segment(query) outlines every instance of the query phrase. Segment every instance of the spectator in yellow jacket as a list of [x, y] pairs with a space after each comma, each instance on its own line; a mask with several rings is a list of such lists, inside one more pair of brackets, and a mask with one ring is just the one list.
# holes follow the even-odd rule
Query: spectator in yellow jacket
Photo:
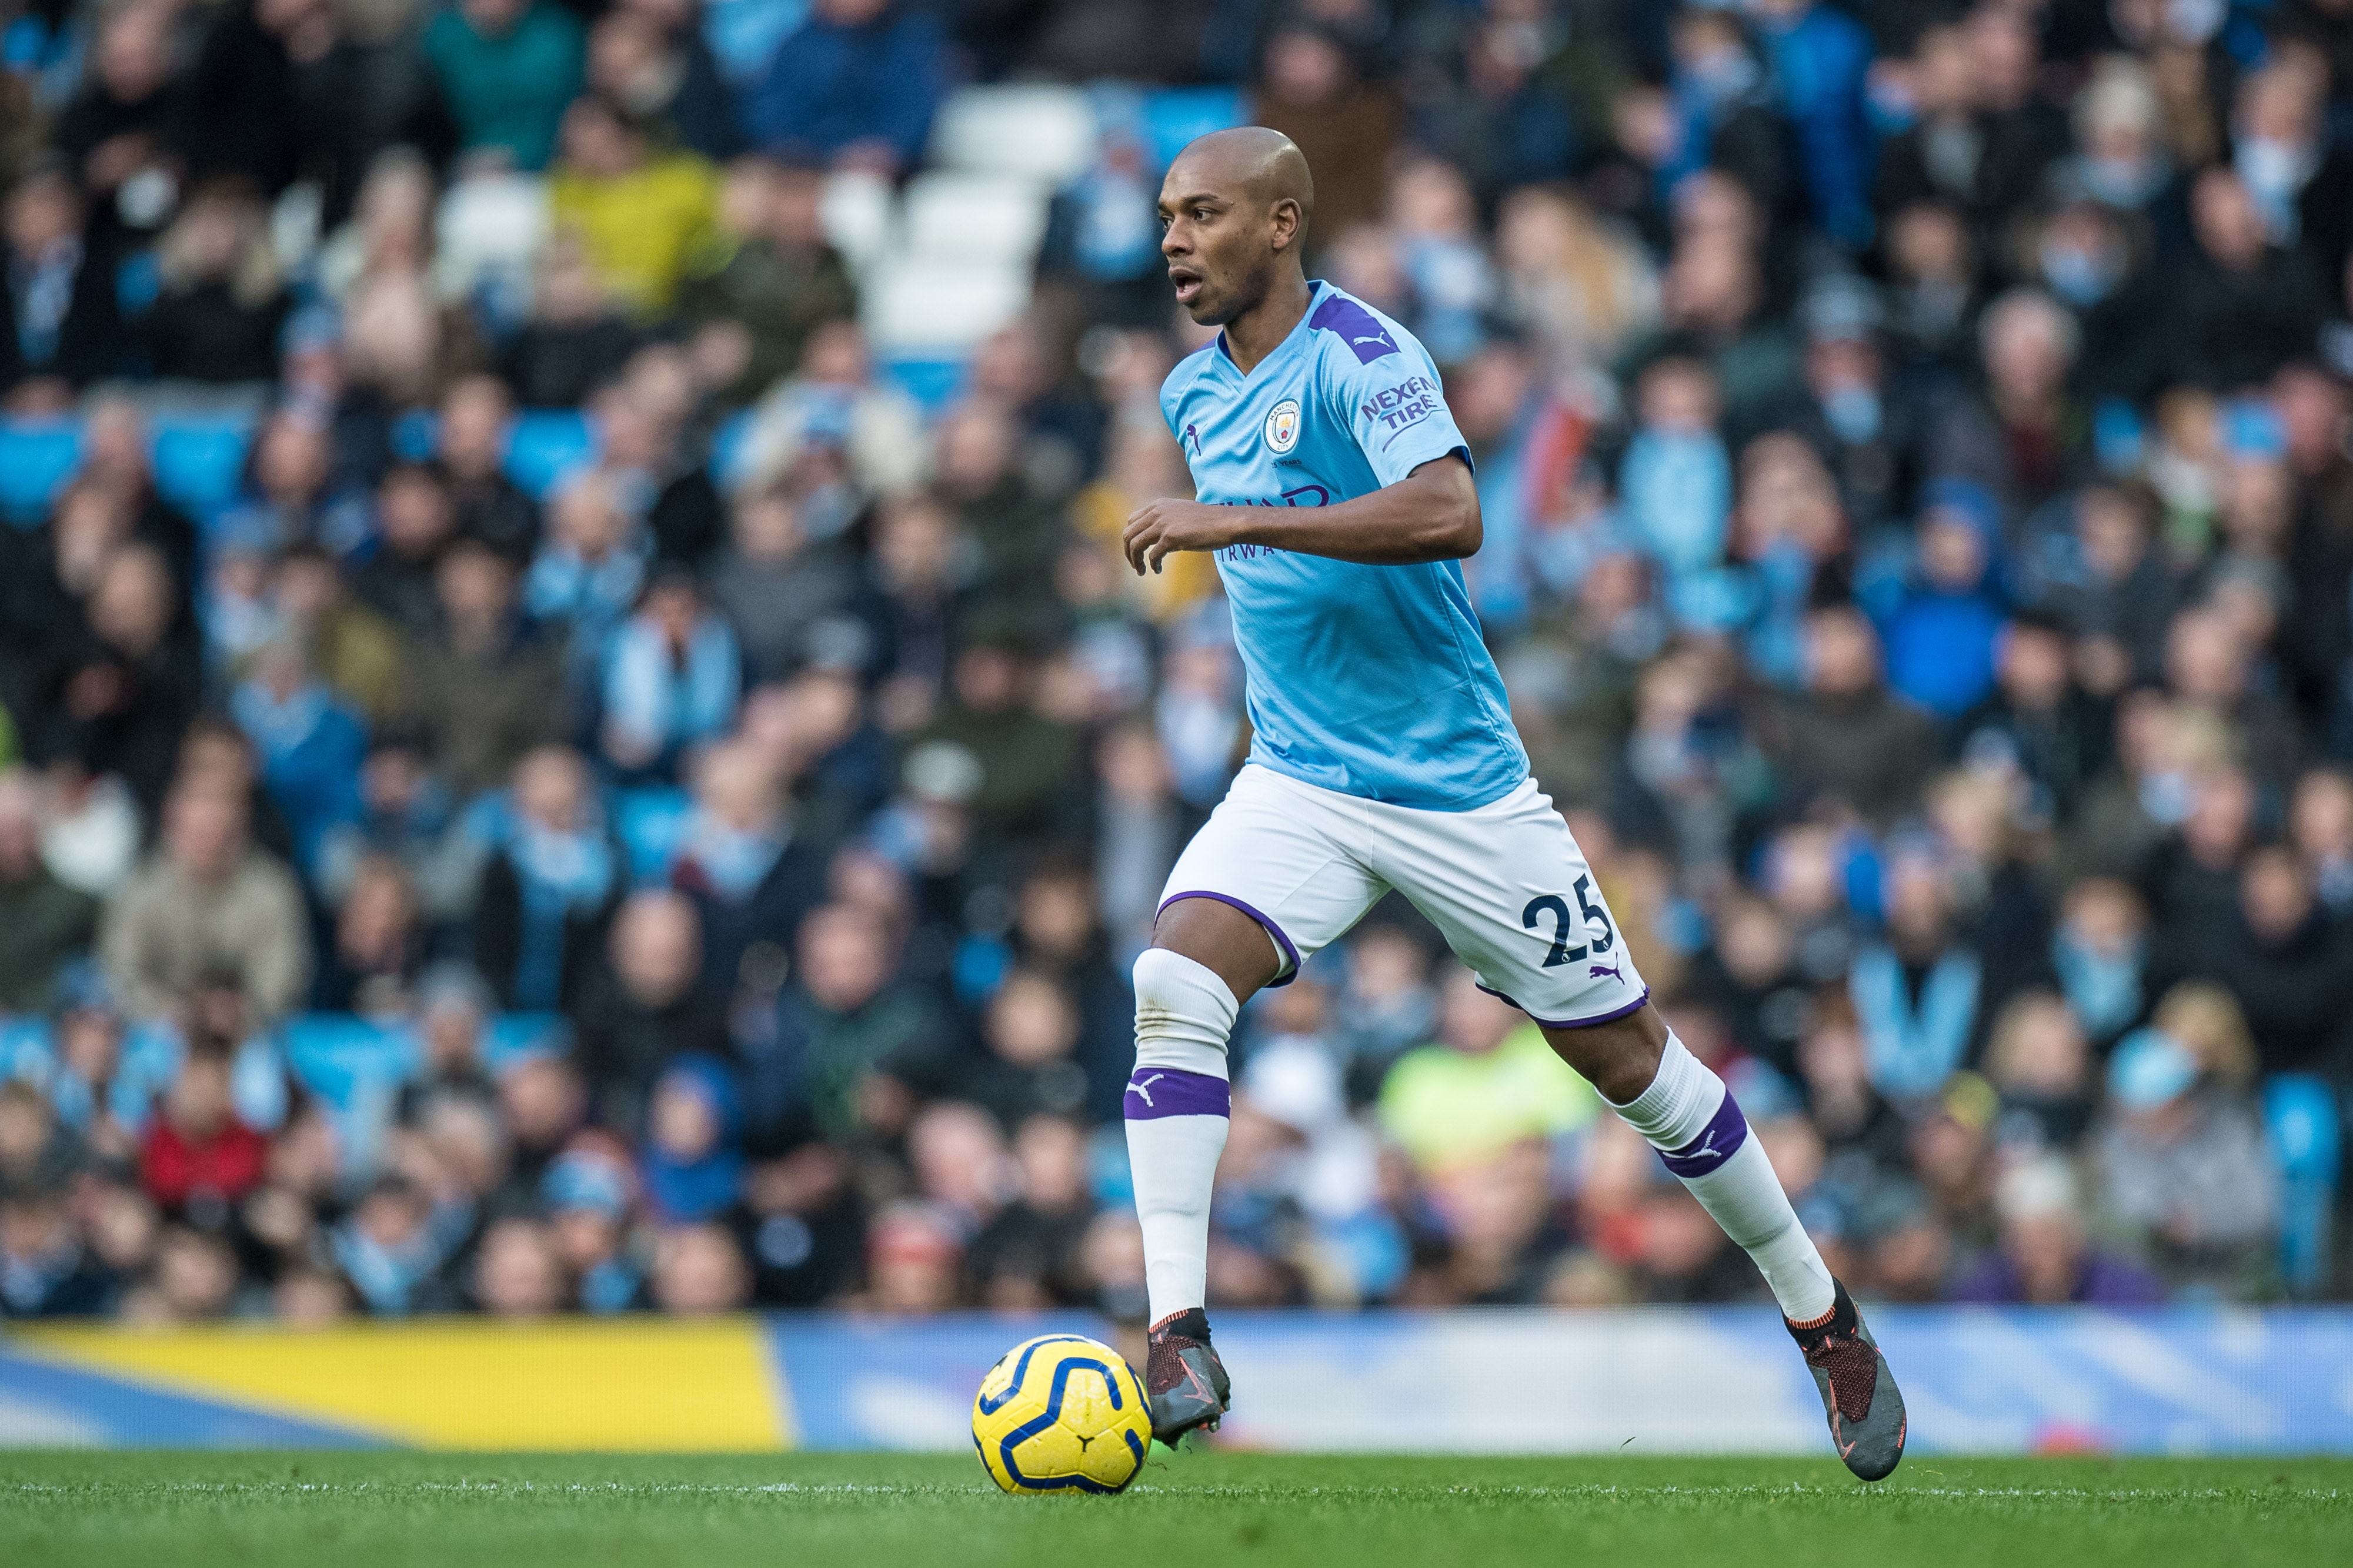
[[699, 258], [718, 245], [717, 217], [720, 184], [717, 169], [700, 156], [656, 145], [648, 126], [601, 98], [583, 96], [567, 110], [561, 129], [559, 162], [548, 186], [554, 225], [576, 234], [603, 284], [642, 317], [665, 315], [673, 304], [681, 279]]

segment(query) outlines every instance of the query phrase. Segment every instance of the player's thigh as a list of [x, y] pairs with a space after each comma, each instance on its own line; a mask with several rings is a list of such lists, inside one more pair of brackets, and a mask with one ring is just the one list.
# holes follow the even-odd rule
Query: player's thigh
[[1368, 863], [1433, 922], [1485, 987], [1512, 1001], [1541, 1023], [1558, 1027], [1584, 1026], [1626, 1016], [1648, 996], [1588, 863], [1564, 820], [1531, 780], [1504, 799], [1471, 812], [1444, 814], [1375, 806]]
[[[1348, 930], [1388, 889], [1354, 853], [1353, 840], [1362, 834], [1361, 802], [1301, 785], [1258, 765], [1246, 766], [1219, 806], [1180, 856], [1165, 886], [1154, 942], [1217, 969], [1231, 986], [1238, 977], [1247, 983], [1255, 965], [1242, 959], [1242, 973], [1230, 975], [1219, 960], [1235, 961], [1227, 945], [1235, 922], [1183, 907], [1200, 902], [1219, 904], [1255, 922], [1275, 961], [1271, 974], [1261, 971], [1259, 984], [1285, 984], [1305, 961]], [[1205, 952], [1194, 952], [1183, 940], [1187, 927], [1198, 931]], [[1235, 993], [1246, 1000], [1254, 984]]]

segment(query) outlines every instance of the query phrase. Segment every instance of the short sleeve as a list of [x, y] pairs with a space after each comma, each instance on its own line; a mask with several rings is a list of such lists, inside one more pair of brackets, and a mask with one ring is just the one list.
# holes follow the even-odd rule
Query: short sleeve
[[1171, 436], [1181, 439], [1181, 432], [1177, 425], [1178, 377], [1185, 372], [1181, 361], [1179, 366], [1166, 378], [1160, 390], [1159, 402], [1164, 419]]
[[1352, 436], [1382, 487], [1398, 482], [1421, 465], [1460, 450], [1468, 461], [1468, 447], [1447, 406], [1437, 369], [1418, 342], [1399, 332], [1400, 342], [1366, 346], [1387, 350], [1368, 355], [1328, 350], [1329, 359], [1345, 367], [1342, 383]]

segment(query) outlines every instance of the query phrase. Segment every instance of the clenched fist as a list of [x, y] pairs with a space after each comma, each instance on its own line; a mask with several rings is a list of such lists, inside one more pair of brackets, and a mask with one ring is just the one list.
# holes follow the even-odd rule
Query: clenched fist
[[1139, 575], [1148, 571], [1158, 572], [1166, 556], [1178, 551], [1214, 551], [1239, 541], [1240, 514], [1249, 509], [1162, 498], [1149, 502], [1134, 512], [1125, 525], [1122, 547], [1130, 563]]

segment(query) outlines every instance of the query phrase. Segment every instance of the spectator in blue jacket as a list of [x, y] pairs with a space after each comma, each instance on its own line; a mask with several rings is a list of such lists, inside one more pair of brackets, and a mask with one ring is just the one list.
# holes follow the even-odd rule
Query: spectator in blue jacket
[[1996, 503], [1987, 489], [1970, 480], [1946, 478], [1926, 486], [1917, 538], [1915, 580], [1890, 614], [1883, 630], [1890, 683], [1899, 692], [1946, 721], [1954, 720], [1988, 696], [1993, 688], [1995, 643], [2005, 619], [1993, 573], [2000, 522]]
[[752, 86], [744, 108], [744, 130], [754, 147], [775, 155], [860, 165], [895, 174], [919, 160], [943, 91], [943, 38], [935, 19], [893, 0], [817, 0], [805, 24], [784, 40], [764, 76]]
[[1874, 163], [1873, 140], [1866, 114], [1865, 88], [1873, 48], [1868, 32], [1851, 16], [1811, 0], [1746, 0], [1759, 29], [1783, 118], [1789, 121], [1814, 219], [1831, 237], [1852, 250], [1869, 243], [1873, 228], [1869, 198]]
[[311, 671], [301, 647], [289, 637], [269, 642], [257, 655], [251, 675], [233, 689], [229, 707], [239, 727], [253, 742], [261, 763], [263, 782], [293, 831], [297, 861], [307, 873], [314, 865], [320, 843], [330, 829], [355, 821], [363, 815], [358, 777], [366, 749], [366, 727]]

